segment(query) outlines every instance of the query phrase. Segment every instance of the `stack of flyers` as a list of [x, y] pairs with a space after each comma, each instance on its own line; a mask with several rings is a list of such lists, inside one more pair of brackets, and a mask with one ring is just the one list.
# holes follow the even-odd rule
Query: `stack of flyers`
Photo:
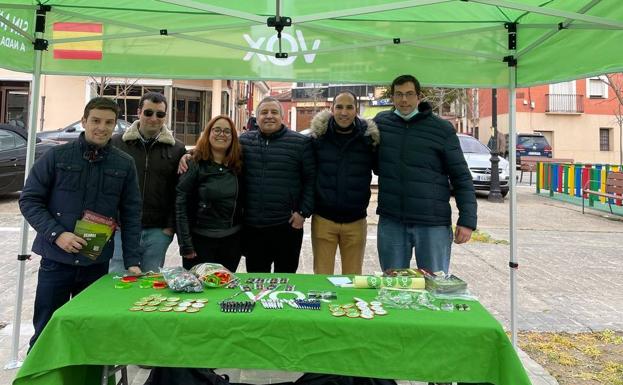
[[92, 211], [86, 210], [83, 215], [82, 219], [77, 220], [73, 233], [87, 241], [87, 245], [81, 249], [80, 254], [84, 255], [93, 260], [96, 260], [103, 250], [106, 244], [114, 232], [117, 224], [113, 218], [103, 216]]

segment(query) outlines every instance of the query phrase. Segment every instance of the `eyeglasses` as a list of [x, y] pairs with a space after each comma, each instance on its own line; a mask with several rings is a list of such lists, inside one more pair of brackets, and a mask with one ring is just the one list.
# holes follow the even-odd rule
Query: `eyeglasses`
[[231, 136], [232, 134], [232, 130], [229, 128], [224, 128], [216, 127], [218, 128], [214, 128], [210, 131], [215, 134], [213, 135], [220, 136], [218, 135]]
[[401, 98], [405, 97], [408, 99], [410, 99], [416, 96], [416, 93], [414, 92], [400, 93], [402, 92], [395, 92], [393, 95], [394, 97], [398, 99], [403, 99]]
[[157, 118], [163, 118], [166, 116], [166, 112], [164, 111], [156, 111], [149, 109], [145, 109], [147, 110], [143, 110], [143, 114], [147, 117], [152, 117], [154, 114], [155, 113]]

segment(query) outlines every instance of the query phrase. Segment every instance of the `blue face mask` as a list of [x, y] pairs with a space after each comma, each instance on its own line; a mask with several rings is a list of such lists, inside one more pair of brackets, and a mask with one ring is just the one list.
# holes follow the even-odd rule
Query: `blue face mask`
[[398, 109], [395, 109], [394, 112], [396, 115], [400, 117], [406, 121], [410, 120], [413, 117], [418, 113], [418, 110], [416, 109], [412, 112], [410, 114], [406, 115], [401, 114]]

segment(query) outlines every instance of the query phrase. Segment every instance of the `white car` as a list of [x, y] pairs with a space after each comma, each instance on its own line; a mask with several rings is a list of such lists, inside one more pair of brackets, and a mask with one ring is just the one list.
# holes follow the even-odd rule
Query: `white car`
[[[491, 164], [490, 160], [491, 156], [489, 148], [476, 139], [468, 135], [458, 134], [462, 150], [472, 176], [474, 186], [477, 191], [490, 191], [491, 169]], [[509, 188], [509, 163], [506, 159], [499, 157], [500, 161], [498, 167], [501, 194], [504, 198], [508, 194]]]

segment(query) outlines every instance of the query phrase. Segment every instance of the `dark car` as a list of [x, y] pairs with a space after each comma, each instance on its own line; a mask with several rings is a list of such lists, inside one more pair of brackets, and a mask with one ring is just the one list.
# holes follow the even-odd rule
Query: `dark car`
[[541, 134], [537, 133], [532, 134], [517, 134], [516, 155], [516, 163], [521, 165], [521, 156], [538, 156], [552, 158], [552, 148], [545, 137]]
[[[0, 124], [0, 194], [2, 194], [19, 191], [23, 188], [27, 145], [27, 131], [22, 128], [16, 126], [4, 124]], [[46, 151], [59, 144], [53, 141], [36, 138], [35, 155], [36, 160]]]
[[[77, 121], [63, 128], [59, 129], [55, 131], [45, 131], [37, 133], [37, 137], [44, 139], [49, 139], [61, 142], [67, 142], [71, 141], [76, 140], [79, 136], [84, 130], [82, 126], [81, 121]], [[130, 124], [124, 120], [118, 119], [114, 130], [113, 135], [126, 132], [125, 131]]]

